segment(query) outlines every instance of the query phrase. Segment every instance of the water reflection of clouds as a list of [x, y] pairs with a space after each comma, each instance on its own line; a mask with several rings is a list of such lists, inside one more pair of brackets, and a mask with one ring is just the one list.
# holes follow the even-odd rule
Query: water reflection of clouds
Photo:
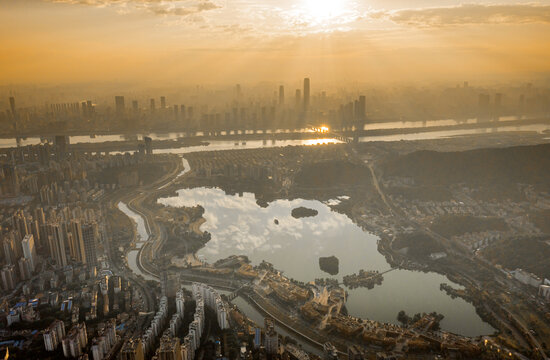
[[[201, 252], [211, 261], [231, 254], [236, 251], [250, 256], [255, 254], [259, 256], [279, 251], [286, 248], [296, 246], [296, 241], [304, 241], [303, 245], [311, 249], [311, 253], [316, 254], [323, 251], [324, 236], [338, 236], [343, 227], [353, 225], [350, 219], [345, 216], [331, 211], [329, 207], [317, 201], [305, 200], [278, 200], [269, 204], [267, 208], [262, 208], [257, 205], [254, 195], [250, 193], [240, 195], [227, 195], [221, 189], [197, 188], [178, 190], [178, 196], [159, 199], [159, 203], [176, 207], [202, 205], [205, 209], [204, 215], [206, 222], [201, 228], [212, 233], [212, 238]], [[296, 219], [291, 216], [291, 209], [300, 206], [304, 206], [315, 209], [320, 213], [316, 217]], [[304, 236], [306, 233], [313, 236]], [[278, 224], [274, 223], [277, 218]]]

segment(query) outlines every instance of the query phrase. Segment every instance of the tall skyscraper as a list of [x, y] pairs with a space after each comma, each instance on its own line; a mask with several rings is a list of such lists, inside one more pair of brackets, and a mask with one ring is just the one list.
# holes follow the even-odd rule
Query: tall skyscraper
[[59, 224], [54, 223], [48, 225], [47, 228], [48, 244], [51, 257], [56, 261], [57, 267], [62, 268], [68, 265], [65, 249], [65, 240], [63, 232]]
[[73, 220], [70, 225], [70, 229], [72, 236], [70, 240], [70, 248], [71, 256], [77, 261], [86, 264], [87, 260], [85, 249], [85, 245], [83, 235], [81, 223], [77, 220]]
[[295, 100], [295, 110], [298, 111], [300, 110], [301, 104], [301, 91], [300, 89], [296, 89]]
[[34, 271], [36, 267], [36, 250], [34, 240], [34, 238], [32, 234], [28, 234], [23, 238], [22, 243], [23, 255], [26, 260], [27, 260], [30, 267], [30, 272]]
[[96, 248], [97, 244], [94, 229], [94, 223], [89, 223], [91, 224], [86, 224], [82, 226], [82, 230], [83, 242], [85, 251], [86, 265], [93, 266], [97, 265], [97, 255]]
[[183, 121], [187, 120], [186, 119], [186, 109], [185, 105], [180, 105], [180, 119]]
[[124, 96], [115, 96], [116, 114], [119, 119], [123, 118], [125, 113], [125, 103]]
[[162, 96], [160, 97], [161, 109], [165, 109], [166, 107], [166, 100], [165, 96]]
[[279, 88], [279, 104], [280, 106], [284, 105], [285, 95], [284, 91], [284, 87], [282, 84]]
[[70, 139], [68, 136], [60, 135], [56, 135], [54, 139], [54, 143], [56, 147], [57, 154], [60, 159], [63, 159], [68, 153], [68, 147], [70, 143]]
[[10, 97], [9, 99], [10, 107], [11, 112], [14, 117], [15, 117], [16, 114], [15, 99], [14, 97]]
[[153, 112], [155, 111], [155, 101], [154, 99], [150, 99], [150, 111]]
[[174, 120], [176, 120], [176, 122], [179, 118], [179, 109], [178, 105], [173, 105]]
[[310, 80], [309, 78], [305, 78], [304, 81], [304, 96], [303, 100], [304, 106], [304, 111], [308, 111], [309, 110], [310, 102]]
[[134, 113], [138, 113], [139, 109], [138, 106], [138, 102], [137, 100], [133, 100], [132, 103], [132, 109]]
[[355, 105], [355, 110], [356, 120], [359, 124], [357, 125], [359, 125], [363, 124], [366, 116], [366, 97], [361, 95]]

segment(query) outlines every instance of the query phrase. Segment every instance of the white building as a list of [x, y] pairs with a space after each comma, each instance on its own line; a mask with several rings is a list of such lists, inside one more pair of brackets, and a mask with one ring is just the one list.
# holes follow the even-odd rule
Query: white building
[[539, 285], [538, 295], [545, 299], [545, 301], [550, 302], [550, 285], [548, 285], [542, 284], [544, 285]]
[[514, 276], [515, 279], [526, 285], [537, 287], [542, 284], [542, 280], [537, 276], [521, 269], [516, 269], [516, 270], [512, 272]]

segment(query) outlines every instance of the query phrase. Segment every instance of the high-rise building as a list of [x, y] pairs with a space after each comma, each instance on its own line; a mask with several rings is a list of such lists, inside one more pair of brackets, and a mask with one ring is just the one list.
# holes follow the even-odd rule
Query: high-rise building
[[181, 355], [182, 355], [181, 350], [180, 342], [178, 338], [171, 337], [167, 336], [162, 336], [159, 349], [159, 360], [182, 360]]
[[166, 100], [165, 96], [162, 96], [160, 97], [161, 109], [165, 109], [166, 107]]
[[72, 220], [70, 225], [71, 237], [69, 240], [69, 245], [71, 256], [77, 261], [86, 264], [87, 262], [84, 242], [81, 224], [79, 220]]
[[186, 109], [185, 105], [180, 105], [180, 116], [181, 120], [186, 120]]
[[154, 99], [150, 99], [150, 111], [153, 112], [155, 111], [155, 101]]
[[140, 338], [133, 339], [129, 339], [124, 343], [120, 352], [119, 359], [122, 360], [144, 360], [144, 355], [142, 342]]
[[305, 78], [304, 81], [304, 88], [303, 93], [304, 97], [303, 99], [304, 111], [308, 111], [309, 110], [310, 102], [310, 80], [309, 78]]
[[59, 224], [54, 223], [47, 225], [47, 229], [48, 245], [49, 249], [50, 257], [55, 260], [57, 267], [62, 268], [68, 265], [65, 249], [66, 246], [63, 232]]
[[147, 155], [151, 155], [153, 152], [152, 143], [152, 139], [149, 137], [144, 137], [146, 153]]
[[16, 274], [15, 265], [5, 265], [2, 269], [0, 273], [1, 276], [3, 289], [7, 291], [8, 290], [14, 289], [17, 283], [17, 278]]
[[14, 227], [17, 231], [20, 236], [20, 240], [22, 240], [24, 236], [25, 236], [30, 233], [26, 217], [22, 210], [18, 210], [12, 217], [12, 223]]
[[3, 176], [3, 181], [0, 182], [0, 190], [3, 195], [9, 193], [14, 195], [18, 195], [20, 190], [19, 176], [17, 168], [14, 164], [3, 164], [1, 168], [1, 173]]
[[183, 320], [185, 307], [184, 308], [185, 302], [184, 294], [183, 290], [181, 290], [176, 293], [176, 311], [181, 317]]
[[279, 348], [278, 334], [275, 330], [274, 321], [270, 318], [265, 318], [264, 322], [265, 328], [264, 346], [267, 353], [270, 354], [275, 354], [278, 352]]
[[36, 249], [35, 247], [34, 238], [32, 234], [28, 234], [23, 238], [22, 242], [22, 246], [23, 254], [24, 257], [28, 262], [31, 274], [35, 270], [36, 266]]
[[173, 105], [174, 120], [179, 120], [179, 109], [178, 105]]
[[364, 122], [366, 115], [366, 97], [364, 96], [360, 96], [359, 99], [356, 104], [356, 121], [362, 124]]
[[45, 215], [42, 207], [39, 207], [35, 209], [34, 214], [34, 219], [38, 221], [38, 225], [40, 226], [45, 224]]
[[138, 113], [139, 109], [138, 106], [138, 102], [137, 100], [133, 100], [132, 103], [132, 109], [134, 113]]
[[295, 98], [295, 109], [296, 111], [300, 111], [301, 105], [301, 91], [300, 89], [296, 89]]
[[282, 84], [279, 88], [279, 104], [280, 106], [284, 105], [285, 95], [284, 91], [284, 87]]
[[115, 96], [116, 114], [119, 119], [123, 118], [125, 113], [125, 103], [124, 96]]
[[77, 358], [81, 356], [83, 352], [87, 345], [87, 333], [85, 323], [81, 323], [73, 326], [66, 336], [62, 341], [63, 351], [65, 357], [73, 357]]
[[28, 259], [21, 257], [18, 261], [19, 274], [19, 278], [23, 281], [29, 279], [31, 276], [31, 267], [29, 262]]
[[11, 234], [9, 234], [2, 239], [2, 248], [4, 256], [4, 262], [8, 265], [13, 265], [16, 263], [17, 255], [16, 257], [15, 246], [16, 248], [15, 240], [14, 236]]
[[84, 224], [82, 227], [83, 247], [84, 245], [85, 263], [89, 266], [93, 266], [97, 265], [97, 253], [96, 248], [97, 244], [96, 239], [94, 228], [94, 222], [89, 224]]
[[63, 321], [59, 320], [54, 320], [46, 330], [44, 331], [43, 338], [46, 351], [55, 351], [62, 340], [65, 336], [65, 326]]
[[254, 348], [259, 348], [261, 344], [261, 328], [257, 327], [253, 330], [255, 330], [254, 341]]
[[11, 112], [14, 117], [16, 113], [15, 101], [15, 99], [14, 97], [10, 97], [9, 99], [10, 107]]
[[57, 153], [59, 158], [63, 159], [68, 152], [68, 145], [70, 144], [70, 140], [68, 136], [60, 135], [56, 135], [54, 139], [54, 145], [55, 143]]

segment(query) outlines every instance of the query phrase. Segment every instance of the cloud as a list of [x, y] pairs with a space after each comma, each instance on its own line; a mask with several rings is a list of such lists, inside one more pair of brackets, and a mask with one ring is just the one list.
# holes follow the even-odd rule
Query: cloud
[[155, 1], [151, 0], [142, 0], [142, 2], [147, 1], [149, 2], [144, 7], [152, 12], [157, 15], [161, 15], [184, 16], [194, 15], [203, 12], [213, 10], [221, 8], [221, 6], [209, 0], [202, 0], [194, 2], [162, 3], [159, 5], [154, 4]]
[[61, 3], [77, 5], [83, 5], [99, 7], [116, 6], [124, 7], [126, 10], [132, 7], [136, 9], [144, 9], [156, 15], [169, 16], [180, 16], [185, 17], [203, 12], [221, 8], [223, 7], [210, 0], [46, 0], [44, 1], [55, 3]]
[[530, 4], [491, 4], [487, 5], [481, 4], [463, 4], [463, 5], [448, 7], [439, 7], [412, 9], [404, 9], [392, 11], [375, 11], [370, 14], [370, 17], [376, 19], [386, 19], [398, 24], [419, 27], [439, 27], [465, 25], [498, 24], [515, 24], [538, 23], [550, 24], [550, 5]]

